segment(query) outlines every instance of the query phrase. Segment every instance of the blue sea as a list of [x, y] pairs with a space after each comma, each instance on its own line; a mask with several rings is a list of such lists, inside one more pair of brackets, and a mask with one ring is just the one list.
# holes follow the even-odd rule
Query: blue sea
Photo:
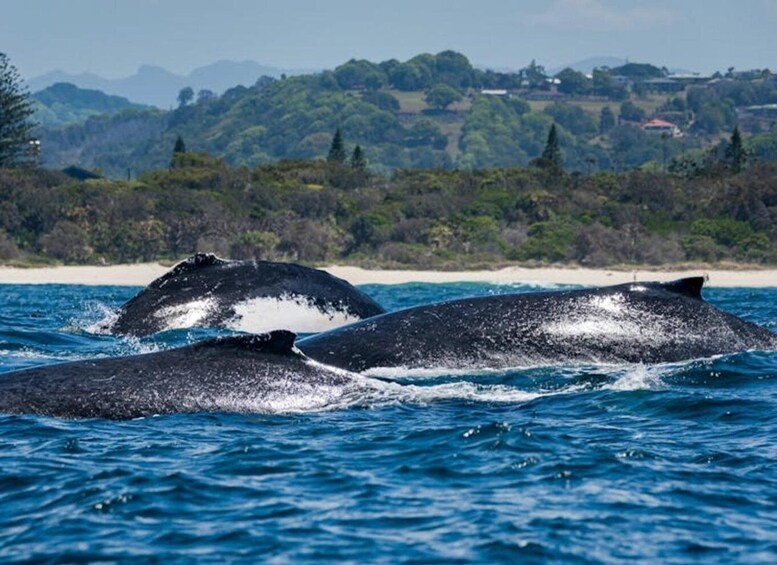
[[[201, 414], [158, 417], [122, 422], [0, 415], [0, 562], [446, 562], [691, 562], [777, 563], [777, 353], [750, 352], [672, 365], [557, 365], [473, 373], [395, 372], [378, 376], [393, 382], [390, 393], [320, 410], [265, 414]], [[141, 340], [94, 334], [95, 323], [140, 289], [128, 287], [0, 284], [0, 373], [42, 364], [155, 351], [189, 343], [216, 333], [207, 331], [175, 331]], [[529, 285], [411, 284], [361, 287], [390, 310], [460, 296], [537, 290]], [[719, 307], [777, 331], [777, 289], [708, 289], [704, 297]]]

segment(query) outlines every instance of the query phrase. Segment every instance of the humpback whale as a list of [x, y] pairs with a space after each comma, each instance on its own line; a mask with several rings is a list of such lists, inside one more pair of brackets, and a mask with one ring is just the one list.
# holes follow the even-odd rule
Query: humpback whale
[[667, 283], [647, 282], [588, 289], [537, 292], [469, 298], [416, 307], [389, 313], [299, 340], [296, 346], [311, 358], [328, 365], [359, 372], [378, 367], [437, 368], [505, 368], [525, 365], [571, 361], [649, 363], [672, 362], [755, 349], [777, 349], [777, 334], [722, 311], [705, 302], [701, 295], [704, 277], [691, 277]]
[[70, 418], [128, 419], [161, 414], [210, 411], [227, 412], [271, 412], [301, 408], [323, 408], [340, 399], [357, 384], [353, 375], [312, 362], [293, 347], [296, 335], [291, 332], [280, 330], [266, 334], [223, 337], [165, 351], [131, 356], [71, 362], [28, 369], [0, 375], [0, 413], [34, 414]]
[[164, 330], [192, 327], [216, 327], [255, 333], [284, 329], [300, 333], [313, 333], [373, 316], [385, 312], [381, 306], [347, 282], [323, 271], [294, 264], [264, 261], [230, 261], [221, 259], [212, 254], [196, 254], [155, 280], [139, 293], [120, 307], [114, 320], [105, 322], [100, 329], [114, 333], [140, 337]]

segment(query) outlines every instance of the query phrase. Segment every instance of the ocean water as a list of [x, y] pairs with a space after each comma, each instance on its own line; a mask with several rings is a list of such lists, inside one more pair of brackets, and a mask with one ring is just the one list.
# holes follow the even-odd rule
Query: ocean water
[[[623, 562], [777, 562], [777, 353], [750, 352], [672, 365], [557, 365], [475, 373], [389, 372], [381, 375], [386, 392], [325, 410], [254, 414], [203, 414], [167, 416], [120, 422], [0, 415], [0, 562], [257, 562]], [[213, 336], [211, 331], [175, 331], [141, 340], [94, 334], [91, 328], [138, 288], [111, 287], [0, 285], [0, 372], [71, 360], [155, 351]], [[390, 309], [466, 295], [531, 291], [529, 285], [415, 284], [362, 287]], [[709, 289], [704, 296], [717, 306], [777, 331], [777, 289]]]

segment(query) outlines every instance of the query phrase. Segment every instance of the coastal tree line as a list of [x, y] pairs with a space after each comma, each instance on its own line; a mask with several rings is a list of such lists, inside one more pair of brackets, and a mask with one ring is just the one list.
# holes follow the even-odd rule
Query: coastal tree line
[[539, 263], [562, 262], [593, 266], [735, 261], [763, 264], [777, 262], [777, 164], [756, 162], [738, 171], [725, 159], [685, 174], [639, 171], [570, 175], [554, 165], [553, 144], [548, 143], [547, 163], [538, 162], [532, 167], [470, 171], [399, 171], [390, 177], [372, 174], [341, 155], [353, 155], [356, 148], [343, 141], [342, 154], [329, 161], [287, 161], [250, 168], [235, 168], [205, 154], [177, 151], [171, 167], [144, 174], [134, 181], [117, 181], [105, 179], [75, 180], [61, 173], [31, 167], [0, 170], [0, 261], [54, 260], [69, 263], [104, 263], [179, 259], [196, 251], [212, 251], [226, 257], [276, 259], [314, 263], [342, 261], [374, 266], [453, 268], [494, 265], [510, 262]]

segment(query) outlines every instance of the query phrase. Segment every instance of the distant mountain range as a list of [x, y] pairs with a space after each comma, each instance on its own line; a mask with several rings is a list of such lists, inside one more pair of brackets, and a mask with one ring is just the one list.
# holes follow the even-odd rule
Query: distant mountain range
[[34, 92], [42, 90], [56, 83], [69, 83], [83, 89], [96, 89], [105, 93], [124, 97], [134, 102], [167, 108], [177, 105], [176, 98], [179, 91], [188, 86], [193, 88], [195, 92], [205, 89], [220, 93], [237, 85], [252, 86], [260, 76], [266, 75], [277, 78], [284, 74], [289, 76], [316, 72], [308, 69], [284, 69], [263, 65], [253, 61], [220, 61], [196, 69], [187, 75], [178, 75], [158, 66], [142, 65], [135, 74], [124, 78], [108, 79], [93, 73], [84, 73], [74, 74], [59, 70], [49, 72], [26, 81], [30, 91]]

